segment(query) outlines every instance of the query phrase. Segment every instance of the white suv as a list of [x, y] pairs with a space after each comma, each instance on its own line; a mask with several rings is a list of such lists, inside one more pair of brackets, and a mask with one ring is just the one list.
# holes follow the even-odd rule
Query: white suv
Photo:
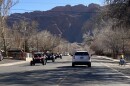
[[73, 54], [72, 63], [72, 67], [74, 67], [76, 65], [88, 65], [88, 67], [91, 67], [91, 59], [87, 51], [76, 51], [74, 55]]

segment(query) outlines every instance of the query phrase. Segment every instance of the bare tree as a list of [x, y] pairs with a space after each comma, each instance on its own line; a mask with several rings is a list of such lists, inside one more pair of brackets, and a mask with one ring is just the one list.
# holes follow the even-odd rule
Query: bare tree
[[21, 48], [25, 49], [23, 47], [24, 43], [24, 39], [25, 35], [24, 36], [25, 32], [25, 27], [27, 26], [24, 26], [28, 23], [26, 22], [25, 22], [21, 20], [22, 21], [16, 22], [14, 23], [12, 28], [11, 31], [12, 29], [11, 35], [12, 33], [12, 44], [13, 42], [12, 46], [14, 46], [11, 48], [16, 48], [19, 49], [17, 48], [23, 49]]
[[126, 32], [123, 27], [122, 30], [120, 27], [120, 32], [118, 29], [114, 29], [112, 28], [112, 24], [115, 24], [111, 22], [113, 21], [111, 21], [109, 22], [111, 23], [107, 22], [108, 25], [103, 29], [96, 35], [95, 34], [94, 41], [91, 46], [91, 48], [98, 52], [99, 53], [112, 53], [113, 57], [117, 58], [117, 55], [120, 53], [124, 53], [125, 49], [125, 46], [128, 45], [128, 42], [127, 42], [122, 39], [129, 37], [128, 33], [130, 32], [128, 31]]
[[[37, 50], [51, 50], [59, 44], [58, 42], [60, 41], [59, 38], [57, 36], [52, 35], [50, 32], [47, 31], [42, 31], [42, 32], [40, 32], [30, 38], [30, 42], [31, 42], [31, 44], [33, 44], [35, 46], [32, 48], [37, 49]], [[36, 39], [34, 40], [34, 39]], [[34, 47], [35, 47], [35, 48]]]
[[6, 47], [7, 43], [6, 45], [7, 31], [6, 33], [7, 29], [6, 31], [7, 28], [6, 25], [6, 21], [8, 14], [9, 16], [10, 8], [12, 7], [19, 2], [18, 1], [18, 0], [14, 2], [12, 1], [14, 0], [1, 0], [0, 3], [0, 24], [1, 26], [0, 31], [1, 29], [1, 34], [0, 34], [2, 39], [4, 48], [5, 56], [7, 56], [7, 45]]
[[13, 44], [15, 48], [25, 49], [23, 50], [27, 52], [29, 51], [29, 49], [30, 45], [29, 47], [30, 44], [28, 39], [31, 37], [33, 36], [31, 35], [36, 35], [37, 33], [37, 26], [38, 26], [37, 22], [34, 21], [30, 22], [23, 20], [18, 21], [20, 22], [16, 22], [13, 24], [12, 33], [14, 39], [12, 40], [14, 41]]
[[103, 34], [99, 33], [101, 34], [99, 34], [95, 36], [93, 41], [90, 46], [90, 50], [91, 48], [94, 52], [95, 51], [96, 54], [103, 54], [104, 49], [105, 45], [104, 47], [103, 42], [104, 38], [103, 40]]
[[130, 0], [106, 0], [107, 4], [107, 8], [109, 9], [105, 10], [106, 13], [105, 14], [107, 17], [112, 18], [118, 19], [118, 20], [117, 24], [113, 25], [117, 27], [118, 26], [119, 27], [123, 26], [124, 27], [128, 27], [126, 29], [130, 26], [130, 22], [129, 17], [130, 19], [129, 14], [130, 16], [130, 9], [129, 11], [130, 7]]
[[84, 43], [88, 45], [91, 45], [92, 40], [93, 42], [93, 37], [94, 36], [90, 35], [90, 33], [87, 33], [83, 35]]
[[103, 39], [104, 45], [105, 45], [107, 49], [111, 49], [112, 51], [113, 57], [116, 58], [122, 48], [122, 41], [121, 36], [121, 32], [117, 31], [114, 31], [110, 29], [107, 29], [104, 33], [104, 41]]

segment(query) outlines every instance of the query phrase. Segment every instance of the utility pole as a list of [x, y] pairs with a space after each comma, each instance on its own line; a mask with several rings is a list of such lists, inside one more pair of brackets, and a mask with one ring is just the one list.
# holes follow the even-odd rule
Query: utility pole
[[24, 32], [24, 52], [26, 52], [26, 27], [25, 25]]
[[122, 52], [124, 56], [125, 54], [125, 41], [126, 39], [130, 39], [130, 37], [126, 37], [128, 38], [122, 38]]
[[125, 54], [124, 43], [124, 38], [122, 38], [122, 52], [124, 56]]
[[38, 40], [38, 36], [36, 34], [37, 46], [37, 51], [39, 51], [38, 46], [39, 48], [38, 43], [39, 45]]

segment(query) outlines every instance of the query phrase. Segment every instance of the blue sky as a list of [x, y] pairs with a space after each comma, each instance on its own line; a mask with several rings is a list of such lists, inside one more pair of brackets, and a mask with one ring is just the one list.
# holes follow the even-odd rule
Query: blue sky
[[[12, 7], [10, 13], [18, 13], [31, 12], [37, 10], [44, 11], [49, 10], [57, 6], [64, 6], [69, 4], [69, 5], [73, 6], [78, 4], [82, 4], [87, 5], [91, 3], [96, 3], [102, 5], [104, 4], [104, 0], [19, 0], [19, 4], [18, 2], [15, 6]], [[13, 0], [15, 1], [17, 0]]]

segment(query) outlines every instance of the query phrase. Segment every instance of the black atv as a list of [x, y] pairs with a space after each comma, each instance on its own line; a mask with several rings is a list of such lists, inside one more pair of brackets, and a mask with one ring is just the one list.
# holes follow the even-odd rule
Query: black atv
[[54, 53], [46, 53], [46, 63], [48, 60], [52, 60], [52, 62], [55, 62], [55, 58], [53, 54]]
[[62, 59], [62, 55], [60, 54], [55, 54], [55, 56], [54, 54], [56, 60], [58, 58]]

